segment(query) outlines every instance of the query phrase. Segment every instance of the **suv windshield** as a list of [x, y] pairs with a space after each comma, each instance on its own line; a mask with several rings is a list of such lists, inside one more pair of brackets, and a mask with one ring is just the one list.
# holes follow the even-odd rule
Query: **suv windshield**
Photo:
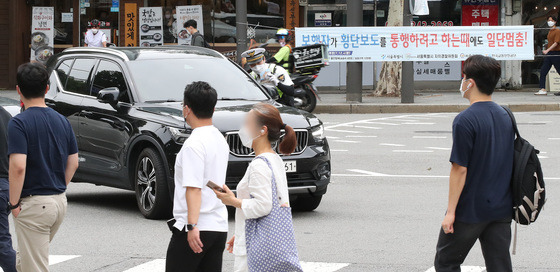
[[248, 100], [263, 101], [269, 99], [255, 82], [238, 68], [237, 66], [224, 59], [214, 58], [186, 59], [166, 59], [148, 60], [137, 60], [128, 62], [140, 100], [144, 102], [167, 101], [182, 101], [185, 87], [194, 81], [207, 81], [217, 92], [219, 100]]

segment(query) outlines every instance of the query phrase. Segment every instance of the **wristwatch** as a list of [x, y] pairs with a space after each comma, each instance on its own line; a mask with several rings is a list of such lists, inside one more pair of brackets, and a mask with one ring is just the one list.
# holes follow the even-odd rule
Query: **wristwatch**
[[17, 208], [20, 207], [21, 203], [21, 199], [20, 199], [17, 204], [13, 205], [8, 201], [8, 212]]
[[198, 224], [187, 224], [187, 229], [188, 231], [192, 231], [197, 225]]

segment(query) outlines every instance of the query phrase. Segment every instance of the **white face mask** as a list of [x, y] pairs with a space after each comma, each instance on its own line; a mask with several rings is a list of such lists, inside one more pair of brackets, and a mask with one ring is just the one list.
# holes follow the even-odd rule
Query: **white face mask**
[[[261, 135], [255, 136], [257, 137], [252, 137], [247, 127], [245, 126], [244, 126], [239, 130], [238, 134], [243, 145], [248, 148], [252, 148], [252, 144], [254, 140], [260, 137]], [[264, 133], [264, 130], [261, 130], [261, 133]]]
[[166, 19], [170, 19], [171, 17], [171, 15], [170, 14], [166, 14], [165, 17]]
[[94, 35], [98, 33], [98, 29], [92, 29], [92, 32]]
[[466, 89], [464, 91], [462, 88], [463, 85], [465, 80], [463, 79], [462, 78], [461, 83], [459, 90], [463, 98], [465, 97], [465, 93], [468, 91], [471, 86], [471, 83], [468, 84]]
[[547, 23], [549, 27], [553, 27], [555, 24], [555, 22], [553, 21], [548, 21]]
[[262, 77], [266, 72], [268, 68], [268, 65], [265, 63], [261, 63], [263, 64], [259, 64], [253, 67], [252, 70], [256, 72], [255, 73], [259, 74], [259, 77], [263, 78]]
[[282, 47], [286, 45], [286, 42], [284, 41], [282, 41], [278, 43], [282, 46]]

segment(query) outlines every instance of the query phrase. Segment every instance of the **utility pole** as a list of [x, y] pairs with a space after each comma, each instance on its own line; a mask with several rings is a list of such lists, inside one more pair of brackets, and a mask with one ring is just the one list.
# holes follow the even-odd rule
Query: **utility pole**
[[[401, 88], [401, 103], [414, 103], [414, 78], [413, 61], [402, 61]], [[404, 0], [403, 21], [403, 27], [411, 27], [412, 15], [410, 9], [410, 0]]]
[[[346, 102], [362, 102], [362, 70], [363, 62], [347, 62], [346, 87]], [[347, 1], [347, 26], [363, 26], [363, 0], [354, 0], [350, 1]]]
[[237, 53], [236, 57], [237, 63], [241, 64], [241, 54], [247, 50], [247, 26], [248, 28], [247, 21], [247, 0], [236, 0], [236, 4], [235, 8], [236, 10], [236, 31], [237, 49]]

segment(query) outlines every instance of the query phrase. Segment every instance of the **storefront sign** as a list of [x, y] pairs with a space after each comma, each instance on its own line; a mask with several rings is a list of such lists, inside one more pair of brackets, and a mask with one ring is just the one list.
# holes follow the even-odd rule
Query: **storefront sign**
[[330, 13], [315, 13], [315, 26], [319, 27], [320, 26], [332, 26], [332, 14]]
[[130, 47], [137, 46], [138, 39], [137, 36], [138, 30], [137, 21], [138, 23], [137, 16], [138, 18], [137, 9], [137, 3], [124, 3], [125, 15], [125, 32], [124, 30], [125, 38], [125, 46]]
[[112, 3], [110, 11], [113, 12], [119, 12], [119, 0], [112, 0]]
[[499, 23], [499, 15], [500, 13], [499, 0], [462, 0], [462, 26], [497, 26]]
[[162, 11], [162, 7], [145, 7], [139, 9], [140, 21], [140, 47], [151, 47], [159, 45], [163, 45], [163, 28]]
[[31, 49], [30, 60], [45, 63], [53, 55], [54, 21], [54, 7], [33, 7], [32, 12], [31, 35]]
[[176, 6], [177, 22], [177, 32], [178, 44], [183, 45], [191, 45], [191, 36], [184, 27], [184, 23], [191, 19], [197, 21], [197, 29], [200, 33], [200, 34], [204, 35], [203, 26], [203, 20], [202, 5], [192, 5], [188, 6]]
[[286, 21], [286, 27], [291, 30], [292, 30], [299, 26], [299, 1], [297, 0], [286, 0], [286, 17], [285, 15]]
[[61, 12], [61, 22], [65, 23], [66, 22], [71, 22], [69, 23], [73, 22], [73, 14], [72, 12], [68, 12], [68, 13], [63, 12], [62, 14]]
[[529, 26], [510, 26], [466, 27], [462, 26], [450, 27], [350, 27], [325, 28], [317, 27], [296, 28], [296, 46], [301, 46], [319, 43], [327, 44], [329, 53], [329, 61], [340, 62], [357, 61], [361, 62], [374, 61], [449, 61], [464, 60], [472, 55], [481, 54], [501, 60], [534, 60], [533, 39], [533, 25]]

